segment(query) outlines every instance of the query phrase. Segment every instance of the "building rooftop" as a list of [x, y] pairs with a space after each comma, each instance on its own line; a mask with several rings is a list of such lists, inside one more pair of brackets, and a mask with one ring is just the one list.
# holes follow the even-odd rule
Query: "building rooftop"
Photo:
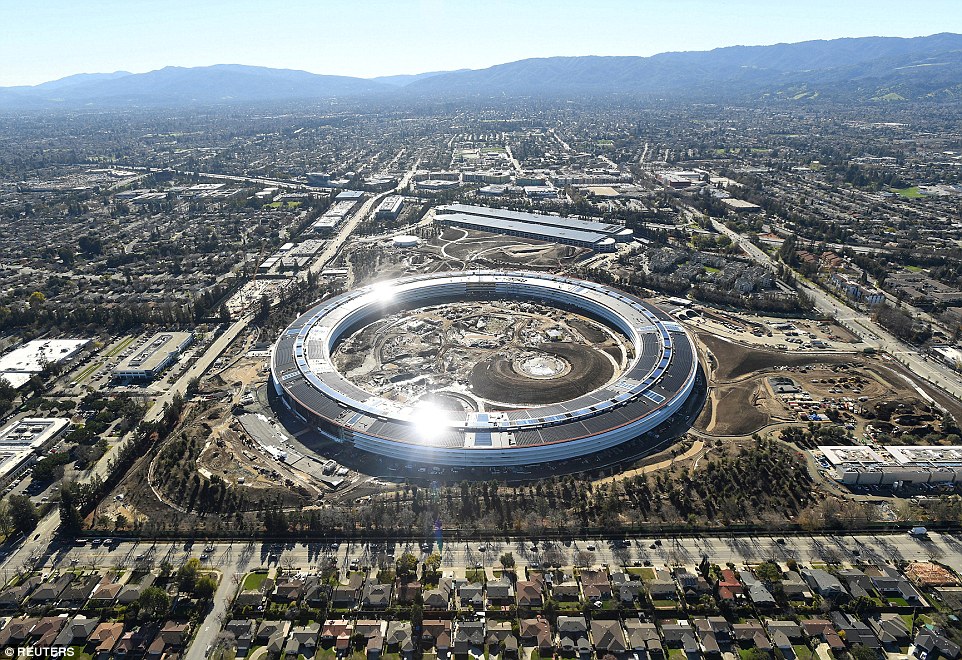
[[114, 370], [118, 372], [134, 370], [151, 371], [164, 362], [171, 353], [179, 351], [182, 345], [192, 337], [192, 333], [182, 332], [166, 332], [155, 334], [139, 349], [126, 358]]
[[15, 388], [28, 381], [31, 374], [43, 372], [45, 364], [54, 364], [71, 358], [88, 343], [90, 339], [52, 339], [31, 341], [0, 357], [0, 375], [4, 376]]
[[512, 232], [534, 234], [544, 236], [546, 240], [575, 241], [589, 245], [598, 245], [615, 241], [604, 233], [529, 223], [492, 217], [486, 217], [457, 213], [450, 213], [443, 216], [443, 220], [463, 226], [469, 226], [481, 231], [499, 230]]
[[[589, 282], [551, 275], [517, 272], [479, 271], [469, 274], [436, 274], [416, 276], [362, 287], [319, 304], [295, 320], [276, 343], [272, 359], [273, 378], [291, 399], [321, 418], [358, 436], [378, 438], [407, 445], [475, 449], [539, 446], [592, 437], [603, 432], [629, 427], [653, 418], [667, 406], [679, 404], [691, 389], [697, 362], [691, 343], [683, 328], [662, 311], [621, 292]], [[374, 315], [380, 315], [386, 300], [397, 305], [422, 305], [435, 297], [465, 296], [468, 292], [500, 298], [536, 298], [583, 306], [605, 316], [633, 342], [635, 357], [618, 380], [577, 398], [552, 404], [504, 411], [456, 413], [446, 411], [447, 418], [434, 420], [437, 429], [428, 436], [418, 430], [418, 409], [368, 393], [338, 374], [329, 354], [348, 326], [355, 327]]]
[[565, 229], [592, 232], [608, 235], [617, 234], [625, 230], [625, 226], [617, 223], [599, 222], [555, 215], [491, 208], [483, 206], [459, 204], [451, 204], [438, 207], [436, 211], [440, 214], [447, 214], [452, 213], [478, 216], [486, 218], [499, 218], [504, 220]]

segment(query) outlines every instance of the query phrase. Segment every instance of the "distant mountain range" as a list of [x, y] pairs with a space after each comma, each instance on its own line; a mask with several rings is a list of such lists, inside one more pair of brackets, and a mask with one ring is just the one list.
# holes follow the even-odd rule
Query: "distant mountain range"
[[0, 108], [27, 109], [93, 107], [150, 107], [314, 100], [358, 96], [416, 98], [568, 96], [623, 94], [684, 100], [726, 101], [780, 98], [796, 101], [823, 99], [843, 101], [962, 100], [962, 35], [945, 33], [925, 37], [909, 38], [870, 37], [746, 47], [730, 47], [701, 52], [671, 52], [648, 57], [559, 57], [528, 59], [477, 70], [438, 72], [365, 79], [241, 65], [222, 65], [190, 68], [170, 67], [146, 73], [81, 74], [34, 86], [0, 88]]

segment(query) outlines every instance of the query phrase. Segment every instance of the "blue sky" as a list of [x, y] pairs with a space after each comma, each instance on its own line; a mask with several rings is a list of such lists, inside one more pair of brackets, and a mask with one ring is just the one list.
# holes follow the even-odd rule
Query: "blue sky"
[[239, 63], [363, 77], [464, 68], [480, 68], [524, 58], [563, 55], [646, 55], [675, 50], [702, 50], [731, 45], [753, 45], [858, 36], [917, 36], [942, 32], [962, 32], [962, 0], [483, 0], [272, 0], [0, 0], [0, 86], [34, 84], [76, 73], [122, 71], [143, 72], [169, 65], [182, 66]]

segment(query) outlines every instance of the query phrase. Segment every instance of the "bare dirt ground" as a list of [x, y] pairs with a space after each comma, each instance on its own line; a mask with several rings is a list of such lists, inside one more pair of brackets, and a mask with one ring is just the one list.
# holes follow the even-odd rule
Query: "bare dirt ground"
[[759, 401], [759, 397], [765, 397], [758, 381], [752, 379], [744, 382], [718, 387], [713, 394], [711, 404], [716, 409], [703, 429], [708, 433], [721, 436], [749, 435], [769, 424], [771, 417], [763, 408]]
[[698, 338], [718, 360], [714, 376], [719, 381], [733, 380], [751, 373], [773, 368], [777, 366], [798, 366], [816, 364], [842, 364], [852, 361], [852, 356], [808, 353], [795, 353], [788, 351], [754, 349], [722, 339], [710, 334], [698, 333]]
[[564, 343], [550, 343], [539, 347], [542, 352], [562, 357], [570, 366], [570, 372], [556, 379], [540, 380], [528, 378], [512, 369], [512, 360], [508, 357], [497, 355], [476, 364], [472, 370], [470, 378], [472, 391], [486, 400], [505, 401], [508, 393], [513, 393], [512, 400], [523, 396], [523, 403], [530, 405], [541, 405], [575, 398], [600, 387], [609, 381], [613, 375], [614, 368], [610, 360], [591, 347]]
[[[810, 414], [822, 414], [846, 426], [858, 437], [872, 427], [900, 437], [915, 438], [936, 430], [938, 425], [930, 404], [911, 382], [894, 371], [890, 362], [872, 356], [795, 353], [754, 348], [728, 341], [707, 333], [697, 333], [698, 340], [709, 350], [713, 367], [711, 396], [708, 403], [694, 424], [695, 428], [708, 434], [727, 437], [746, 436], [777, 424], [807, 424]], [[802, 390], [797, 393], [777, 393], [769, 380], [774, 377], [790, 379]]]
[[497, 265], [535, 269], [546, 269], [559, 268], [565, 264], [595, 254], [588, 249], [559, 245], [531, 239], [527, 239], [452, 227], [446, 227], [436, 238], [425, 245], [424, 250], [436, 251], [447, 258], [460, 262], [460, 267], [491, 265]]
[[338, 344], [332, 355], [337, 369], [357, 386], [376, 395], [401, 402], [420, 401], [427, 395], [468, 394], [496, 407], [546, 404], [578, 397], [611, 381], [624, 364], [626, 352], [632, 351], [625, 337], [597, 322], [552, 307], [517, 301], [478, 301], [429, 306], [390, 314], [351, 334]]

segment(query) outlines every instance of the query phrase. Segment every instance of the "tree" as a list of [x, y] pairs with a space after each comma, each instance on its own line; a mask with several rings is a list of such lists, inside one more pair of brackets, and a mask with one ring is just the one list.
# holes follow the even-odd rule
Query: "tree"
[[70, 483], [65, 483], [61, 490], [59, 509], [61, 524], [64, 532], [68, 535], [74, 535], [81, 530], [83, 523], [83, 518], [79, 510], [77, 494], [74, 485]]
[[103, 246], [102, 239], [94, 234], [90, 234], [81, 237], [78, 241], [78, 246], [81, 252], [88, 255], [94, 255], [101, 254], [103, 250]]
[[12, 386], [6, 377], [0, 376], [0, 414], [4, 413], [12, 407], [13, 401], [17, 395], [17, 391]]
[[209, 600], [213, 598], [217, 588], [217, 581], [211, 576], [205, 575], [198, 578], [194, 585], [193, 592], [196, 597], [202, 600]]
[[962, 433], [953, 415], [946, 411], [943, 416], [942, 421], [942, 430], [944, 434], [958, 434]]
[[771, 657], [768, 651], [766, 651], [757, 647], [752, 647], [746, 651], [742, 657], [745, 660], [770, 660]]
[[856, 644], [851, 648], [850, 653], [853, 659], [854, 660], [878, 660], [879, 654], [874, 650], [861, 644]]
[[710, 579], [711, 570], [711, 566], [707, 555], [703, 555], [702, 559], [699, 565], [699, 572], [706, 581]]
[[9, 512], [13, 525], [15, 531], [22, 533], [26, 535], [35, 528], [39, 520], [39, 516], [36, 508], [32, 501], [27, 497], [22, 495], [12, 495], [9, 499], [8, 504]]
[[782, 574], [780, 568], [773, 562], [770, 561], [757, 565], [754, 571], [757, 577], [770, 585], [782, 579]]
[[397, 562], [397, 573], [399, 577], [405, 578], [413, 574], [417, 570], [418, 560], [416, 556], [408, 552], [404, 552]]
[[13, 520], [10, 514], [9, 507], [6, 502], [0, 502], [0, 534], [2, 534], [4, 538], [9, 537], [14, 530]]
[[595, 553], [587, 550], [579, 550], [575, 556], [577, 566], [585, 568], [592, 566], [595, 562]]
[[271, 299], [265, 294], [263, 294], [259, 300], [256, 314], [254, 318], [254, 322], [262, 325], [267, 321], [270, 315], [271, 305]]
[[441, 566], [442, 560], [441, 554], [437, 552], [433, 552], [425, 561], [425, 563], [433, 572], [437, 572]]
[[177, 578], [179, 585], [181, 591], [192, 591], [198, 576], [200, 567], [200, 561], [196, 558], [191, 558], [177, 570]]
[[501, 564], [504, 569], [511, 569], [515, 567], [515, 560], [511, 551], [506, 553], [502, 554], [499, 560]]
[[170, 597], [164, 589], [154, 586], [145, 588], [138, 599], [141, 610], [151, 615], [164, 616], [167, 612], [170, 606]]

